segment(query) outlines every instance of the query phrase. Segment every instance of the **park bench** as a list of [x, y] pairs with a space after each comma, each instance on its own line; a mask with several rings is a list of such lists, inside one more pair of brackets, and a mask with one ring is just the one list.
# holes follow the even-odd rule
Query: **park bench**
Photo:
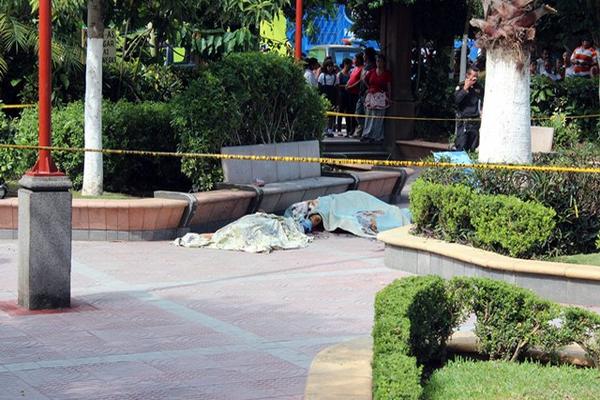
[[[281, 213], [288, 207], [296, 202], [314, 199], [321, 196], [340, 193], [350, 190], [362, 190], [386, 201], [395, 202], [406, 181], [407, 173], [402, 169], [374, 169], [367, 171], [342, 171], [324, 168], [318, 163], [301, 163], [243, 160], [222, 160], [224, 175], [224, 182], [218, 186], [222, 188], [234, 188], [256, 192], [255, 202], [249, 212], [260, 210], [267, 212]], [[286, 157], [307, 157], [316, 158], [320, 156], [319, 141], [294, 142], [246, 146], [223, 147], [222, 154], [253, 155], [266, 155]]]
[[[211, 232], [243, 216], [260, 210], [271, 213], [280, 213], [296, 202], [315, 199], [321, 196], [340, 193], [350, 190], [362, 190], [385, 201], [394, 203], [406, 181], [407, 175], [405, 169], [376, 169], [344, 171], [328, 169], [317, 163], [300, 163], [242, 160], [223, 160], [224, 181], [218, 184], [216, 190], [206, 192], [184, 193], [159, 191], [155, 192], [155, 197], [183, 200], [188, 202], [188, 208], [182, 217], [181, 226], [195, 232]], [[318, 158], [320, 154], [319, 141], [307, 141], [273, 144], [225, 147], [221, 150], [223, 154], [288, 156]], [[258, 184], [257, 180], [263, 181]]]

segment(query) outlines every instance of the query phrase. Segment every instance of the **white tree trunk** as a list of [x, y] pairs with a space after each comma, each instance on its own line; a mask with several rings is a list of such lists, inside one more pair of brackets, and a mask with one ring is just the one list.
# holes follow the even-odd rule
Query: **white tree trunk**
[[531, 142], [530, 77], [528, 67], [530, 60], [526, 60], [524, 66], [519, 69], [516, 61], [512, 55], [497, 49], [487, 51], [484, 105], [480, 133], [479, 161], [486, 163], [528, 164], [532, 162]]
[[[85, 110], [85, 147], [93, 149], [102, 149], [102, 72], [103, 38], [87, 38], [86, 75]], [[98, 196], [102, 194], [103, 190], [103, 158], [102, 153], [85, 152], [84, 172], [82, 194], [86, 196]]]

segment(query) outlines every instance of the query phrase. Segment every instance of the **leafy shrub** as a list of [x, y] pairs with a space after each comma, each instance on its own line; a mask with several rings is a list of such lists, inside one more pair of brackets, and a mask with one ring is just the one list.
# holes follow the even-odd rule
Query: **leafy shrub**
[[592, 360], [597, 368], [600, 369], [600, 315], [590, 311], [575, 307], [567, 307], [564, 313], [564, 326], [565, 334], [570, 340], [575, 342], [581, 346]]
[[326, 108], [323, 98], [314, 90], [306, 85], [300, 65], [289, 58], [271, 53], [234, 53], [211, 66], [211, 71], [220, 79], [227, 94], [234, 98], [238, 103], [243, 116], [242, 123], [237, 135], [241, 144], [251, 144], [285, 142], [314, 139], [320, 137], [326, 122], [325, 114]]
[[103, 94], [105, 99], [109, 99], [115, 102], [121, 100], [125, 100], [138, 102], [143, 101], [168, 101], [178, 94], [182, 92], [184, 88], [184, 83], [177, 72], [173, 71], [173, 67], [155, 64], [146, 65], [137, 60], [135, 61], [120, 61], [116, 63], [107, 64], [103, 71]]
[[[0, 143], [5, 144], [14, 144], [14, 134], [15, 126], [14, 121], [9, 118], [5, 113], [0, 110]], [[13, 152], [16, 150], [0, 149], [0, 182], [6, 178], [10, 178], [15, 167], [14, 162], [14, 157]]]
[[445, 342], [458, 322], [459, 314], [455, 303], [446, 290], [444, 281], [438, 277], [411, 277], [395, 281], [377, 294], [375, 302], [375, 321], [373, 329], [374, 346], [373, 379], [374, 399], [418, 399], [421, 392], [420, 381], [423, 364], [427, 367], [442, 360], [445, 354]]
[[391, 399], [408, 400], [420, 400], [423, 390], [420, 383], [422, 371], [422, 367], [417, 366], [415, 358], [406, 355], [402, 353], [389, 353], [378, 356], [373, 364], [373, 400], [387, 400]]
[[[485, 194], [514, 196], [524, 201], [534, 201], [554, 210], [556, 226], [548, 239], [539, 250], [539, 255], [550, 257], [594, 252], [596, 248], [595, 244], [600, 228], [600, 197], [589, 194], [600, 192], [600, 175], [593, 174], [530, 171], [484, 170], [477, 169], [468, 174], [461, 169], [430, 168], [424, 171], [421, 179], [442, 185], [461, 184], [475, 188], [479, 192]], [[578, 166], [591, 165], [597, 157], [597, 146], [582, 146], [572, 150], [562, 150], [554, 154], [534, 154], [534, 165], [563, 166]]]
[[431, 183], [424, 180], [418, 180], [411, 189], [410, 206], [416, 231], [420, 233], [425, 233], [444, 240], [471, 243], [516, 257], [530, 255], [538, 251], [545, 244], [552, 233], [555, 223], [555, 214], [553, 210], [533, 202], [524, 202], [514, 197], [483, 195], [464, 185], [442, 184]]
[[[325, 125], [325, 101], [312, 89], [306, 85], [300, 67], [290, 59], [275, 54], [253, 53], [231, 55], [212, 65], [209, 70], [199, 72], [197, 80], [190, 84], [189, 88], [172, 102], [173, 114], [173, 125], [180, 139], [179, 150], [183, 152], [220, 152], [221, 146], [247, 145], [318, 139]], [[214, 160], [188, 160], [183, 161], [183, 171], [193, 182], [196, 188], [203, 190], [212, 189], [215, 183], [221, 180], [222, 174], [220, 163]]]
[[[238, 103], [235, 98], [227, 94], [221, 83], [222, 82], [207, 70], [199, 74], [198, 79], [191, 83], [187, 90], [172, 101], [172, 125], [179, 138], [178, 151], [185, 152], [218, 153], [223, 145], [244, 144], [237, 133], [240, 128], [242, 117]], [[211, 159], [202, 160], [185, 158], [182, 161], [182, 172], [189, 177], [198, 190], [211, 190], [215, 184], [223, 179], [219, 161]]]
[[419, 231], [429, 233], [445, 240], [452, 240], [460, 242], [470, 241], [473, 230], [470, 220], [470, 207], [474, 193], [470, 188], [460, 185], [446, 185], [432, 184], [422, 180], [418, 180], [412, 185], [410, 196], [410, 207], [414, 222]]
[[[164, 103], [141, 103], [137, 104], [125, 102], [114, 103], [107, 102], [103, 104], [103, 148], [142, 150], [175, 151], [176, 147], [176, 138], [170, 126], [170, 115], [169, 106]], [[179, 159], [122, 156], [116, 155], [104, 155], [104, 188], [109, 191], [122, 191], [135, 194], [147, 192], [156, 189], [184, 189], [187, 184], [180, 172]], [[52, 140], [55, 147], [84, 147], [84, 103], [77, 102], [61, 107], [54, 108], [52, 114]], [[53, 157], [59, 169], [65, 172], [72, 179], [75, 189], [82, 186], [84, 154], [77, 152], [54, 152]], [[17, 131], [14, 139], [17, 144], [37, 145], [38, 131], [38, 120], [37, 109], [24, 110], [17, 127]], [[12, 152], [12, 159], [7, 160], [15, 165], [12, 177], [18, 177], [34, 164], [37, 156], [35, 151]]]
[[514, 197], [499, 195], [478, 195], [473, 197], [473, 201], [468, 208], [470, 212], [470, 220], [475, 230], [476, 242], [492, 248], [497, 248], [505, 251], [513, 257], [532, 253], [541, 247], [550, 236], [555, 226], [554, 220], [556, 213], [538, 203], [530, 202], [524, 202]]
[[580, 126], [577, 124], [570, 123], [565, 113], [555, 113], [548, 119], [541, 121], [542, 126], [550, 127], [554, 129], [553, 147], [556, 149], [560, 149], [569, 148], [580, 141], [583, 135]]
[[[572, 78], [554, 82], [546, 77], [540, 76], [532, 78], [531, 93], [532, 117], [547, 117], [555, 114], [580, 115], [599, 114], [600, 106], [598, 95], [598, 79]], [[598, 128], [598, 119], [592, 118], [588, 119], [578, 119], [569, 121], [565, 126], [573, 126], [574, 130], [581, 133], [581, 138], [597, 142], [600, 138]]]
[[447, 296], [444, 281], [438, 277], [429, 276], [427, 277], [414, 277], [398, 280], [385, 288], [377, 294], [375, 302], [375, 324], [373, 329], [374, 345], [374, 353], [380, 353], [401, 352], [416, 357], [418, 364], [422, 365], [441, 360], [444, 356], [445, 341], [449, 337], [456, 322], [457, 315], [450, 298]]
[[450, 283], [451, 291], [455, 292], [454, 296], [463, 300], [477, 317], [475, 332], [480, 342], [480, 350], [494, 359], [500, 359], [508, 361], [516, 361], [529, 347], [554, 341], [558, 336], [558, 328], [551, 322], [559, 316], [559, 307], [554, 303], [543, 300], [532, 292], [503, 282], [481, 278], [455, 278]]

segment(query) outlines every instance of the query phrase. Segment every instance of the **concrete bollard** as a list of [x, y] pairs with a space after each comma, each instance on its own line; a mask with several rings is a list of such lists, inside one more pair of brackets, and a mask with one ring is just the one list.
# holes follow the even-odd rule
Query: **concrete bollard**
[[71, 285], [72, 194], [68, 191], [73, 185], [66, 176], [46, 177], [26, 176], [19, 181], [22, 187], [19, 191], [19, 226], [18, 231], [19, 249], [18, 258], [19, 270], [18, 305], [31, 310], [50, 309], [70, 307]]

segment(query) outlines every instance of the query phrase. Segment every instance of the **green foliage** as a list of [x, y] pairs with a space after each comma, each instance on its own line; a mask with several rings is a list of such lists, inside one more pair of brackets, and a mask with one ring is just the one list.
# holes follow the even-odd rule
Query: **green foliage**
[[411, 357], [402, 353], [390, 353], [379, 355], [373, 365], [373, 400], [387, 400], [391, 399], [406, 400], [420, 400], [423, 390], [420, 384], [422, 371], [422, 367], [418, 366], [414, 357]]
[[[576, 116], [595, 114], [600, 113], [600, 104], [598, 94], [598, 79], [572, 78], [554, 82], [543, 76], [532, 77], [531, 86], [531, 108], [533, 117], [543, 117], [559, 115]], [[557, 128], [556, 137], [557, 145], [568, 147], [577, 142], [566, 142], [573, 139], [586, 140], [596, 142], [600, 140], [600, 134], [598, 130], [598, 118], [588, 118], [562, 121], [559, 116], [557, 121], [542, 121], [543, 124]], [[574, 132], [578, 132], [577, 138], [569, 136], [575, 136]]]
[[423, 398], [430, 400], [478, 400], [501, 399], [556, 400], [576, 399], [581, 400], [592, 400], [597, 398], [600, 391], [600, 380], [596, 371], [587, 369], [581, 369], [571, 366], [550, 366], [527, 362], [521, 363], [513, 363], [497, 361], [489, 362], [477, 362], [458, 359], [450, 362], [442, 369], [435, 372], [425, 387]]
[[590, 311], [575, 307], [567, 307], [564, 312], [564, 325], [565, 335], [578, 344], [585, 350], [587, 354], [593, 361], [596, 367], [600, 370], [600, 315]]
[[115, 101], [122, 99], [130, 101], [168, 101], [183, 91], [184, 83], [178, 74], [174, 71], [172, 66], [166, 66], [155, 64], [146, 65], [138, 61], [119, 61], [113, 64], [108, 64], [103, 71], [103, 95], [105, 99], [109, 99]]
[[553, 147], [556, 149], [566, 149], [570, 148], [575, 144], [580, 142], [583, 135], [579, 124], [569, 122], [565, 113], [554, 113], [549, 119], [541, 121], [541, 125], [553, 128], [554, 132]]
[[[170, 126], [170, 114], [169, 105], [162, 103], [143, 103], [135, 104], [124, 102], [114, 103], [104, 102], [103, 107], [103, 147], [108, 148], [143, 150], [174, 151], [176, 147], [176, 138]], [[173, 159], [105, 155], [104, 162], [105, 190], [119, 192], [138, 193], [142, 194], [157, 189], [182, 189], [187, 185], [180, 173], [179, 160]], [[52, 113], [53, 133], [53, 145], [60, 147], [84, 147], [84, 106], [80, 101], [61, 107], [54, 108]], [[75, 188], [81, 187], [83, 176], [83, 168], [84, 154], [77, 152], [54, 152], [53, 157], [59, 169], [67, 174], [73, 182]], [[37, 109], [29, 109], [24, 111], [18, 124], [14, 140], [16, 144], [37, 145], [38, 129]], [[17, 178], [35, 163], [36, 152], [8, 152], [8, 159], [3, 161], [15, 166], [11, 178]]]
[[514, 197], [483, 195], [464, 185], [444, 184], [431, 183], [425, 180], [417, 180], [411, 189], [410, 200], [410, 207], [416, 231], [449, 241], [469, 243], [516, 257], [537, 253], [548, 240], [553, 231], [555, 214], [553, 210], [533, 202], [524, 202]]
[[440, 277], [411, 277], [395, 281], [377, 294], [375, 302], [375, 320], [372, 334], [374, 339], [373, 386], [375, 399], [415, 399], [419, 397], [421, 389], [418, 384], [421, 370], [417, 365], [429, 365], [440, 361], [444, 356], [445, 342], [458, 322], [459, 314], [455, 304], [447, 293], [444, 282]]
[[[240, 128], [242, 116], [238, 102], [226, 92], [218, 78], [208, 71], [204, 71], [199, 75], [198, 79], [190, 84], [186, 91], [174, 99], [171, 104], [172, 114], [172, 124], [179, 138], [178, 150], [182, 152], [199, 152], [210, 153], [219, 152], [224, 145], [231, 144]], [[213, 188], [214, 184], [222, 180], [222, 174], [218, 160], [200, 160], [184, 158], [182, 162], [182, 171], [193, 183], [198, 190], [208, 190]]]
[[[467, 174], [461, 169], [447, 169], [433, 168], [423, 171], [422, 180], [443, 185], [460, 184], [476, 188], [482, 194], [500, 194], [514, 196], [523, 201], [534, 201], [554, 210], [556, 226], [548, 240], [543, 243], [538, 255], [549, 257], [593, 252], [597, 249], [595, 244], [600, 228], [600, 198], [589, 194], [600, 192], [600, 177], [596, 174], [586, 174], [527, 171], [475, 170]], [[534, 155], [534, 165], [564, 166], [589, 165], [596, 159], [597, 146], [582, 146], [571, 150], [561, 150], [554, 154]]]
[[[222, 146], [245, 145], [297, 141], [319, 138], [325, 124], [325, 101], [312, 89], [305, 84], [300, 67], [293, 60], [273, 54], [253, 53], [231, 54], [221, 61], [212, 65], [209, 70], [201, 73], [197, 81], [191, 84], [187, 90], [173, 101], [173, 124], [180, 138], [179, 150], [183, 152], [219, 152]], [[219, 162], [212, 160], [183, 160], [183, 171], [193, 182], [196, 187], [203, 190], [211, 189], [222, 177]]]
[[556, 214], [554, 210], [547, 208], [538, 203], [521, 201], [515, 197], [500, 195], [480, 195], [474, 197], [470, 207], [470, 220], [475, 230], [476, 243], [492, 248], [496, 248], [506, 251], [513, 257], [530, 254], [541, 247], [548, 239], [552, 233], [555, 226], [555, 220]]
[[506, 283], [489, 279], [477, 278], [454, 278], [450, 284], [451, 290], [455, 292], [455, 297], [466, 300], [469, 308], [477, 317], [475, 332], [479, 340], [481, 351], [494, 359], [499, 359], [509, 361], [516, 361], [529, 347], [537, 345], [551, 343], [558, 337], [558, 328], [550, 322], [559, 317], [559, 307], [554, 303], [542, 300], [532, 292]]
[[[0, 143], [5, 144], [12, 144], [14, 139], [15, 123], [5, 113], [0, 110]], [[0, 182], [10, 176], [15, 166], [13, 162], [14, 159], [13, 154], [14, 150], [0, 149]]]
[[419, 232], [426, 233], [447, 240], [452, 240], [461, 242], [470, 241], [473, 231], [473, 227], [470, 220], [470, 207], [475, 193], [467, 186], [433, 184], [423, 180], [417, 180], [411, 188], [410, 199], [410, 208], [414, 224]]
[[226, 92], [237, 100], [243, 113], [242, 125], [238, 134], [240, 142], [251, 144], [295, 141], [318, 138], [325, 125], [325, 105], [316, 92], [306, 85], [300, 66], [291, 59], [274, 54], [256, 53], [236, 53], [211, 66], [213, 73], [220, 78]]
[[[427, 48], [428, 56], [419, 67], [421, 71], [416, 73], [419, 78], [414, 81], [416, 96], [418, 100], [416, 113], [418, 117], [446, 118], [455, 118], [456, 108], [453, 95], [458, 82], [448, 75], [450, 62], [448, 51], [432, 48]], [[435, 140], [449, 138], [454, 132], [456, 123], [445, 121], [415, 121], [415, 135], [421, 138]]]

